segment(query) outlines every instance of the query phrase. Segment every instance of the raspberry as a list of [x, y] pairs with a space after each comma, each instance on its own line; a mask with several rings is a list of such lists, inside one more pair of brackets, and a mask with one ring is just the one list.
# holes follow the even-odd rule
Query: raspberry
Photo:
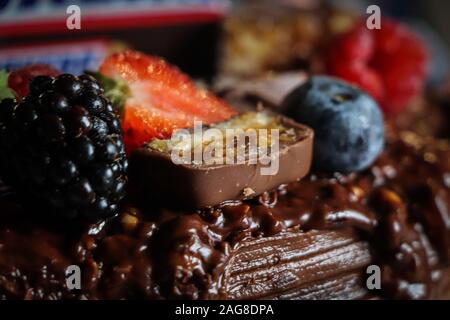
[[30, 84], [30, 93], [20, 101], [5, 98], [0, 104], [0, 174], [4, 180], [24, 195], [36, 200], [56, 215], [72, 218], [85, 217], [94, 219], [108, 217], [117, 213], [119, 204], [125, 194], [127, 161], [125, 154], [120, 125], [108, 99], [102, 94], [102, 90], [96, 80], [89, 76], [76, 77], [68, 74], [62, 74], [55, 78], [44, 76], [34, 77]]
[[42, 75], [45, 76], [56, 76], [60, 73], [51, 66], [43, 64], [34, 64], [16, 70], [11, 73], [8, 78], [8, 84], [9, 88], [13, 89], [19, 99], [23, 98], [29, 94], [29, 85], [31, 81], [34, 77]]
[[368, 30], [364, 23], [359, 23], [351, 30], [336, 40], [327, 59], [327, 70], [329, 74], [339, 77], [359, 86], [371, 94], [380, 104], [385, 113], [394, 113], [402, 111], [423, 89], [428, 68], [428, 54], [423, 42], [404, 25], [385, 19], [380, 30]]

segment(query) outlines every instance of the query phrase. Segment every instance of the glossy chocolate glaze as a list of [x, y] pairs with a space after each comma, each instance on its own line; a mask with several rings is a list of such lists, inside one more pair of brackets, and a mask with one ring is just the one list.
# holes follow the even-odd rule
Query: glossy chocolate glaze
[[[447, 142], [421, 138], [412, 132], [388, 130], [388, 143], [384, 152], [373, 166], [365, 172], [346, 176], [314, 173], [301, 181], [280, 187], [251, 200], [226, 202], [216, 207], [190, 212], [145, 209], [143, 213], [129, 204], [118, 217], [94, 224], [64, 223], [41, 221], [38, 209], [24, 209], [25, 203], [6, 187], [2, 187], [0, 205], [0, 298], [58, 299], [63, 298], [103, 299], [108, 298], [187, 298], [191, 299], [238, 298], [315, 298], [319, 297], [362, 298], [366, 293], [357, 281], [364, 281], [363, 267], [371, 263], [378, 263], [382, 269], [382, 296], [390, 298], [423, 298], [438, 297], [437, 287], [444, 277], [440, 270], [448, 261], [450, 253], [450, 162], [450, 148]], [[81, 290], [70, 291], [65, 287], [64, 269], [71, 264], [81, 265], [83, 278]], [[344, 290], [342, 295], [331, 294], [337, 288]]]

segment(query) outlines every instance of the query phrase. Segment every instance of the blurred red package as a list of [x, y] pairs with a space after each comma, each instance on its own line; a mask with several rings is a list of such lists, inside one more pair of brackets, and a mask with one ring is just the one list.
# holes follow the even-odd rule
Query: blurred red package
[[[35, 62], [52, 64], [66, 72], [78, 73], [84, 68], [95, 68], [107, 52], [115, 49], [117, 43], [123, 43], [135, 49], [162, 56], [181, 67], [193, 76], [208, 77], [214, 73], [216, 47], [220, 29], [220, 22], [231, 4], [227, 0], [81, 0], [68, 2], [59, 0], [7, 0], [0, 3], [0, 68], [13, 68]], [[75, 5], [79, 10], [80, 29], [69, 29], [67, 21], [77, 13], [69, 7]]]

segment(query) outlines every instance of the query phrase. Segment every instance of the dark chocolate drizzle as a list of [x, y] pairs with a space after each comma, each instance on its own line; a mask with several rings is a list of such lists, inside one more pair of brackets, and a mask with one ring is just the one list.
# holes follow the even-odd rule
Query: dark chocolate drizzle
[[[438, 269], [446, 265], [450, 256], [450, 163], [450, 148], [446, 142], [423, 139], [411, 132], [402, 131], [399, 135], [390, 136], [385, 151], [374, 165], [364, 173], [345, 175], [313, 174], [299, 182], [291, 183], [247, 201], [229, 201], [214, 207], [192, 212], [179, 212], [145, 209], [144, 213], [129, 204], [120, 215], [110, 220], [89, 225], [55, 226], [47, 221], [41, 221], [38, 212], [33, 212], [34, 219], [29, 218], [30, 209], [23, 209], [23, 202], [8, 188], [2, 186], [0, 201], [0, 298], [58, 299], [177, 298], [200, 299], [228, 298], [222, 278], [227, 265], [236, 249], [250, 239], [293, 233], [306, 233], [310, 230], [335, 230], [349, 228], [356, 230], [360, 238], [369, 242], [373, 261], [382, 267], [382, 295], [389, 298], [423, 299], [433, 297], [434, 287], [440, 276]], [[82, 291], [70, 291], [65, 287], [64, 270], [70, 264], [80, 264], [83, 274]]]

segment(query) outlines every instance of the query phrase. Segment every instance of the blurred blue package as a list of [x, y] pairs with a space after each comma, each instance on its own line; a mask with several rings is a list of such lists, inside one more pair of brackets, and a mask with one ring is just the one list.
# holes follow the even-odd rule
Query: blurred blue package
[[96, 70], [101, 62], [111, 50], [112, 46], [112, 42], [105, 39], [92, 39], [79, 41], [31, 45], [15, 46], [0, 48], [0, 69], [5, 69], [12, 70], [29, 64], [40, 63], [51, 65], [64, 72], [80, 75], [85, 70]]

